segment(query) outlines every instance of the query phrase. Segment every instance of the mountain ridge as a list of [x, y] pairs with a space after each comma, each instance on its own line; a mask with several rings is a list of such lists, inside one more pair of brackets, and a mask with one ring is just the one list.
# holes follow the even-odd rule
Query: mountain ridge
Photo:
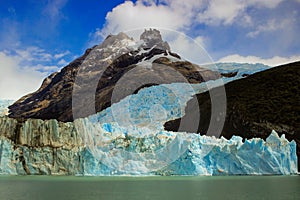
[[[123, 33], [108, 36], [101, 44], [87, 50], [84, 55], [69, 64], [58, 72], [52, 74], [44, 80], [43, 84], [36, 92], [26, 95], [9, 107], [9, 117], [20, 119], [24, 118], [53, 119], [57, 119], [64, 122], [71, 121], [77, 118], [85, 117], [100, 111], [110, 106], [110, 105], [131, 94], [138, 88], [142, 88], [143, 85], [137, 85], [140, 82], [145, 82], [144, 85], [179, 82], [199, 83], [208, 80], [220, 79], [221, 75], [217, 72], [204, 68], [183, 60], [175, 53], [171, 52], [168, 43], [163, 41], [159, 31], [153, 29], [146, 30], [137, 42]], [[128, 90], [119, 90], [121, 92], [117, 98], [112, 100], [113, 91], [124, 74], [130, 74], [131, 76], [127, 78]], [[130, 91], [130, 87], [134, 87], [134, 91]], [[79, 92], [74, 94], [74, 90]], [[78, 99], [76, 95], [81, 95]], [[74, 108], [77, 111], [73, 113]]]

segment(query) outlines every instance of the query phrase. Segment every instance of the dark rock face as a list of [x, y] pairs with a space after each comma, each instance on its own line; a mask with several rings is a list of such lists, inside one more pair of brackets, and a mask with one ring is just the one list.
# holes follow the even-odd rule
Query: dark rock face
[[[39, 90], [31, 94], [26, 95], [9, 107], [10, 117], [20, 119], [34, 118], [41, 119], [55, 119], [65, 122], [72, 121], [77, 118], [85, 117], [100, 111], [119, 101], [123, 98], [138, 91], [137, 89], [152, 85], [165, 83], [182, 82], [198, 83], [209, 80], [220, 78], [220, 74], [206, 69], [186, 61], [182, 61], [179, 55], [171, 52], [168, 44], [163, 41], [159, 31], [155, 30], [147, 30], [140, 36], [144, 43], [138, 48], [132, 48], [129, 44], [135, 42], [125, 34], [121, 33], [107, 37], [103, 43], [99, 45], [87, 50], [84, 55], [69, 64], [60, 71], [53, 74], [46, 78]], [[112, 95], [117, 90], [118, 95]]]
[[[273, 129], [280, 134], [285, 134], [288, 140], [295, 140], [297, 144], [298, 167], [300, 167], [300, 90], [300, 62], [296, 62], [290, 64], [274, 68], [248, 76], [247, 78], [231, 82], [225, 85], [227, 100], [227, 110], [225, 122], [222, 134], [225, 138], [231, 138], [234, 134], [248, 139], [256, 137], [266, 139]], [[186, 115], [182, 118], [191, 118], [196, 114], [191, 102], [198, 101], [200, 109], [200, 121], [191, 121], [191, 123], [197, 123], [198, 127], [198, 131], [202, 134], [206, 134], [210, 122], [211, 114], [211, 103], [209, 93], [207, 92], [195, 96], [187, 105], [186, 109]], [[181, 119], [176, 119], [165, 124], [165, 130], [177, 131], [180, 123]], [[189, 131], [188, 129], [179, 131]]]

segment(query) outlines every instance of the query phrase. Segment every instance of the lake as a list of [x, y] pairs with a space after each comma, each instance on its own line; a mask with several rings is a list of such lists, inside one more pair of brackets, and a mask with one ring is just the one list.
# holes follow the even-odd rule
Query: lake
[[0, 199], [3, 200], [94, 200], [119, 200], [123, 199], [138, 200], [155, 200], [159, 199], [164, 200], [173, 199], [171, 200], [227, 199], [234, 200], [251, 199], [255, 200], [262, 199], [300, 199], [300, 176], [223, 176], [201, 177], [111, 177], [70, 177], [48, 176], [0, 176]]

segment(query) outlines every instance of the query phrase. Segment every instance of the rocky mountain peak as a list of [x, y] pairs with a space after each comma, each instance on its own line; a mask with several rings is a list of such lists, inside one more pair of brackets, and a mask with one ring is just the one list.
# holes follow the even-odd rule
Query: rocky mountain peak
[[102, 48], [108, 48], [106, 47], [114, 46], [118, 43], [123, 40], [130, 41], [130, 40], [133, 41], [133, 39], [129, 37], [129, 36], [122, 32], [118, 33], [120, 34], [115, 35], [111, 34], [106, 37], [106, 38], [100, 46]]
[[150, 28], [149, 30], [145, 29], [145, 31], [141, 34], [140, 39], [141, 40], [143, 40], [145, 42], [143, 47], [146, 48], [151, 48], [155, 46], [157, 48], [170, 51], [170, 47], [168, 43], [164, 41], [163, 40], [159, 30]]

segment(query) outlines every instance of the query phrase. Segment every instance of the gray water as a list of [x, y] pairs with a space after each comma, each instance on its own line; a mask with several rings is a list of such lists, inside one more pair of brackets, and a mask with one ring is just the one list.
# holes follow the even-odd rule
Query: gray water
[[81, 200], [112, 200], [119, 200], [123, 199], [136, 200], [155, 200], [159, 199], [164, 200], [168, 200], [213, 199], [228, 199], [232, 200], [237, 199], [251, 199], [255, 200], [266, 199], [300, 199], [300, 176], [250, 176], [190, 177], [62, 177], [40, 176], [0, 176], [0, 200]]

